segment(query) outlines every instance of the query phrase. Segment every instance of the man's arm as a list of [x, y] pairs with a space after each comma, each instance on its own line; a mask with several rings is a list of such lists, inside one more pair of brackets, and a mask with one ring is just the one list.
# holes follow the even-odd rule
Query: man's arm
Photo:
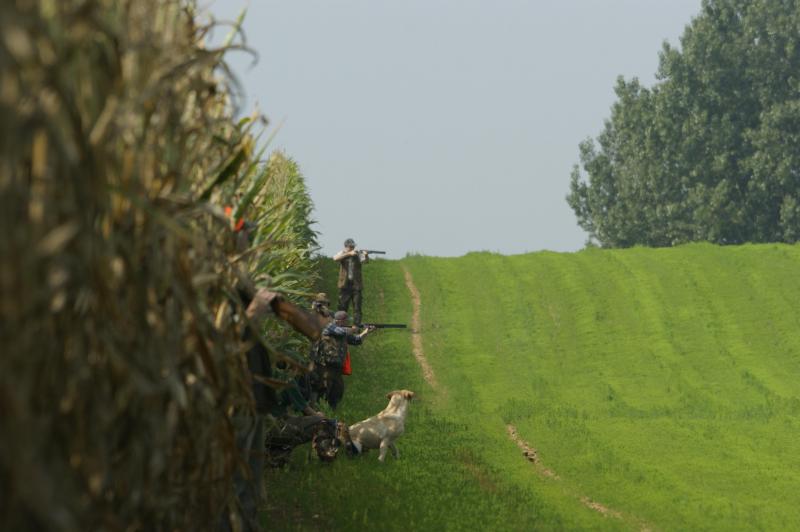
[[373, 328], [367, 327], [360, 333], [358, 335], [350, 334], [347, 335], [347, 340], [348, 344], [353, 345], [361, 345], [363, 342], [363, 338], [373, 330]]
[[278, 294], [267, 289], [260, 289], [256, 294], [246, 310], [247, 317], [252, 321], [260, 320], [271, 311], [278, 317], [285, 321], [297, 331], [312, 340], [317, 340], [327, 324], [327, 320], [318, 314], [310, 313], [285, 300]]
[[264, 318], [270, 311], [272, 302], [277, 299], [279, 295], [266, 289], [260, 289], [255, 295], [246, 310], [247, 318], [253, 321], [258, 321]]
[[351, 251], [346, 250], [342, 250], [335, 255], [333, 256], [333, 260], [339, 262], [345, 258], [348, 257], [356, 255], [357, 253], [355, 250]]
[[350, 332], [350, 328], [344, 327], [339, 326], [334, 323], [329, 323], [323, 331], [323, 335], [338, 338], [344, 338], [351, 334]]

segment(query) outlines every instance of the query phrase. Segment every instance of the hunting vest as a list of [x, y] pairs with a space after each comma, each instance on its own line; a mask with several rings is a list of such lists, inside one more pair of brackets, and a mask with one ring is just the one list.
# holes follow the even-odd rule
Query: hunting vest
[[358, 290], [362, 288], [362, 264], [359, 255], [342, 258], [340, 262], [340, 268], [337, 288], [342, 288], [347, 285]]

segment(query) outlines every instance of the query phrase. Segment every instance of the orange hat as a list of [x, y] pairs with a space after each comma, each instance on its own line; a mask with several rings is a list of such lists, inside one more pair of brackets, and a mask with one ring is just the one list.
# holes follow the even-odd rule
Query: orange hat
[[[233, 229], [235, 233], [241, 231], [245, 224], [245, 219], [241, 218], [237, 220]], [[226, 206], [224, 210], [225, 214], [231, 219], [233, 215], [233, 206]]]

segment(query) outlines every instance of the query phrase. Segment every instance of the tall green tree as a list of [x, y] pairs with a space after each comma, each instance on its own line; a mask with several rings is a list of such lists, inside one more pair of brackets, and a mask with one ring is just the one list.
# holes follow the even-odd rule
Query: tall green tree
[[665, 43], [659, 55], [658, 82], [651, 88], [644, 87], [636, 80], [618, 79], [615, 90], [618, 98], [600, 136], [580, 144], [580, 165], [574, 167], [567, 201], [591, 239], [606, 247], [623, 247], [635, 245], [666, 246], [700, 240], [724, 244], [779, 241], [794, 242], [800, 239], [800, 31], [800, 0], [703, 0], [701, 13], [685, 28], [678, 48]]

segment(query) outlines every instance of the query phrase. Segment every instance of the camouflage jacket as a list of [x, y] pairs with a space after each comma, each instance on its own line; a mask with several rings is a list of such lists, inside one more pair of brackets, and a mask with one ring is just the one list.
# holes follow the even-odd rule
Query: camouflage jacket
[[339, 327], [335, 323], [331, 323], [324, 329], [320, 339], [315, 345], [315, 349], [312, 352], [312, 359], [316, 363], [322, 366], [342, 366], [347, 352], [347, 345], [361, 345], [363, 340], [360, 336], [351, 334], [347, 328]]

